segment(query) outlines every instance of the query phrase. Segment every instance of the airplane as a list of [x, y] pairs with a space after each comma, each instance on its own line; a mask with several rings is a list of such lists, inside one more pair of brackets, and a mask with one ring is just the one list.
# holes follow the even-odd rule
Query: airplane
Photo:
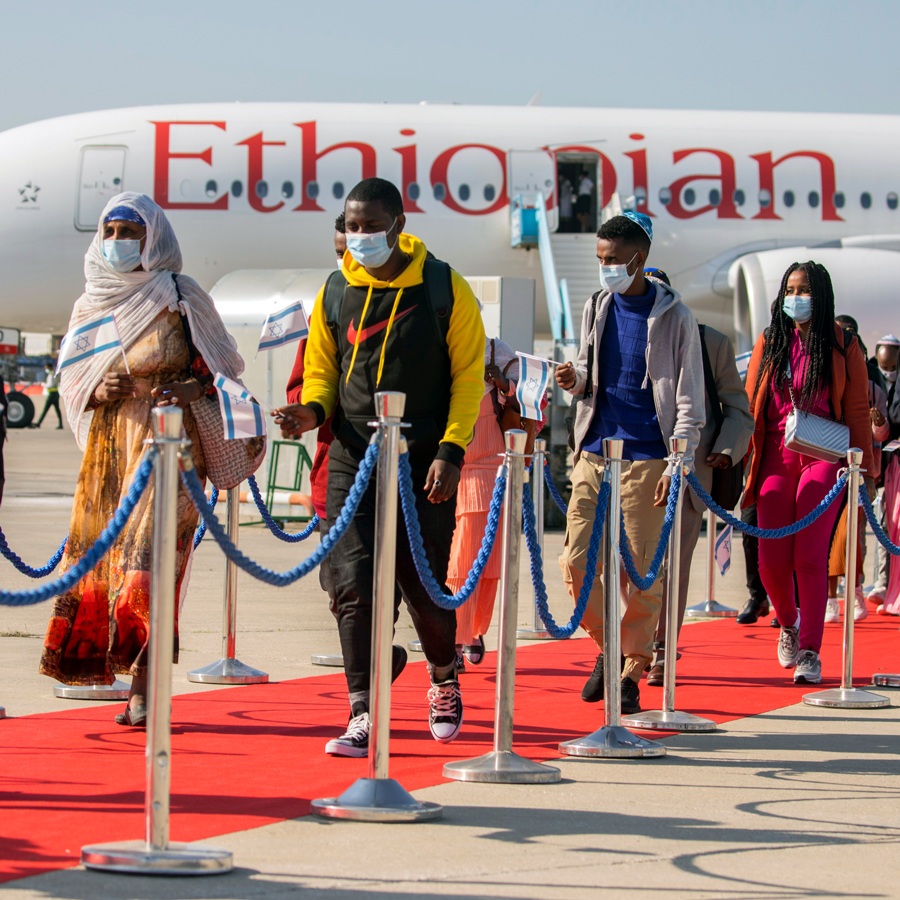
[[[350, 189], [359, 179], [379, 174], [401, 187], [410, 231], [465, 275], [479, 273], [538, 282], [533, 339], [546, 341], [552, 333], [551, 315], [543, 305], [542, 263], [532, 244], [513, 247], [510, 212], [544, 202], [557, 274], [566, 275], [573, 308], [563, 336], [576, 339], [581, 309], [596, 285], [595, 229], [603, 216], [626, 206], [650, 215], [655, 227], [650, 263], [664, 269], [699, 319], [732, 335], [738, 352], [747, 350], [767, 322], [783, 271], [791, 261], [814, 258], [826, 265], [835, 283], [838, 311], [855, 315], [867, 344], [896, 327], [894, 294], [900, 279], [900, 175], [894, 162], [900, 149], [900, 116], [795, 113], [443, 105], [439, 104], [207, 103], [113, 109], [54, 118], [0, 132], [0, 327], [62, 334], [83, 283], [83, 258], [107, 199], [124, 189], [146, 192], [167, 211], [182, 247], [186, 271], [217, 297], [216, 287], [240, 276], [241, 292], [229, 294], [227, 323], [257, 333], [272, 303], [314, 293], [332, 262], [333, 221]], [[590, 194], [584, 222], [570, 215], [570, 198], [581, 187]], [[269, 364], [265, 376], [271, 397], [282, 382]], [[250, 338], [238, 339], [246, 358]], [[10, 396], [11, 414], [21, 398]]]

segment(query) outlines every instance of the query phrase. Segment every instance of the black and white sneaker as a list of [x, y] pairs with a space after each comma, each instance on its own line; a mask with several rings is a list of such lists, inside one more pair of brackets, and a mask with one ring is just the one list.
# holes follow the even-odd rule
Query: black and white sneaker
[[369, 712], [365, 712], [351, 719], [344, 734], [327, 742], [325, 748], [325, 753], [334, 755], [360, 758], [368, 755], [370, 726]]
[[428, 693], [428, 697], [430, 705], [429, 720], [429, 725], [432, 735], [437, 742], [446, 743], [451, 742], [457, 737], [463, 721], [463, 705], [458, 680], [452, 679], [441, 683], [433, 683]]

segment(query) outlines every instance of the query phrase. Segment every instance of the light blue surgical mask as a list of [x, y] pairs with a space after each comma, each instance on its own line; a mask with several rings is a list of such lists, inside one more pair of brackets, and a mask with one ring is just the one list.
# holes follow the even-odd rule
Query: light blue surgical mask
[[372, 233], [346, 233], [347, 249], [355, 261], [366, 268], [378, 268], [386, 263], [391, 255], [393, 248], [388, 242], [388, 234], [395, 228], [396, 219], [387, 231]]
[[141, 255], [140, 240], [115, 240], [109, 239], [103, 241], [102, 248], [103, 257], [114, 271], [125, 274], [134, 270], [141, 264]]
[[630, 276], [627, 271], [628, 266], [632, 263], [637, 254], [636, 253], [627, 264], [610, 266], [599, 264], [599, 279], [601, 287], [609, 292], [622, 294], [630, 288], [637, 274], [637, 269]]
[[812, 297], [807, 295], [795, 295], [791, 296], [785, 296], [783, 300], [783, 312], [797, 323], [805, 323], [811, 320], [812, 314]]

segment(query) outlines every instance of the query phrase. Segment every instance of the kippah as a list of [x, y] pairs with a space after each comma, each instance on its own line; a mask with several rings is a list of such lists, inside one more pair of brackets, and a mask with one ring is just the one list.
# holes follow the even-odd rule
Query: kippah
[[634, 222], [647, 234], [648, 238], [652, 241], [652, 223], [650, 218], [644, 214], [630, 210], [622, 212], [622, 215]]
[[137, 211], [126, 205], [120, 205], [113, 208], [104, 218], [104, 224], [111, 221], [130, 221], [146, 227], [146, 223]]

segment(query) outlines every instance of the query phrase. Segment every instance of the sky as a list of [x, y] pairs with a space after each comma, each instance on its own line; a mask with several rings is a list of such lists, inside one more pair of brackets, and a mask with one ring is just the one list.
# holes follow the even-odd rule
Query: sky
[[132, 3], [77, 0], [0, 0], [0, 31], [4, 36], [0, 65], [0, 130], [59, 115], [126, 106], [203, 101], [275, 101], [446, 102], [521, 105], [638, 107], [884, 113], [900, 113], [900, 57], [895, 44], [900, 31], [900, 2], [889, 0], [448, 0], [165, 0]]

